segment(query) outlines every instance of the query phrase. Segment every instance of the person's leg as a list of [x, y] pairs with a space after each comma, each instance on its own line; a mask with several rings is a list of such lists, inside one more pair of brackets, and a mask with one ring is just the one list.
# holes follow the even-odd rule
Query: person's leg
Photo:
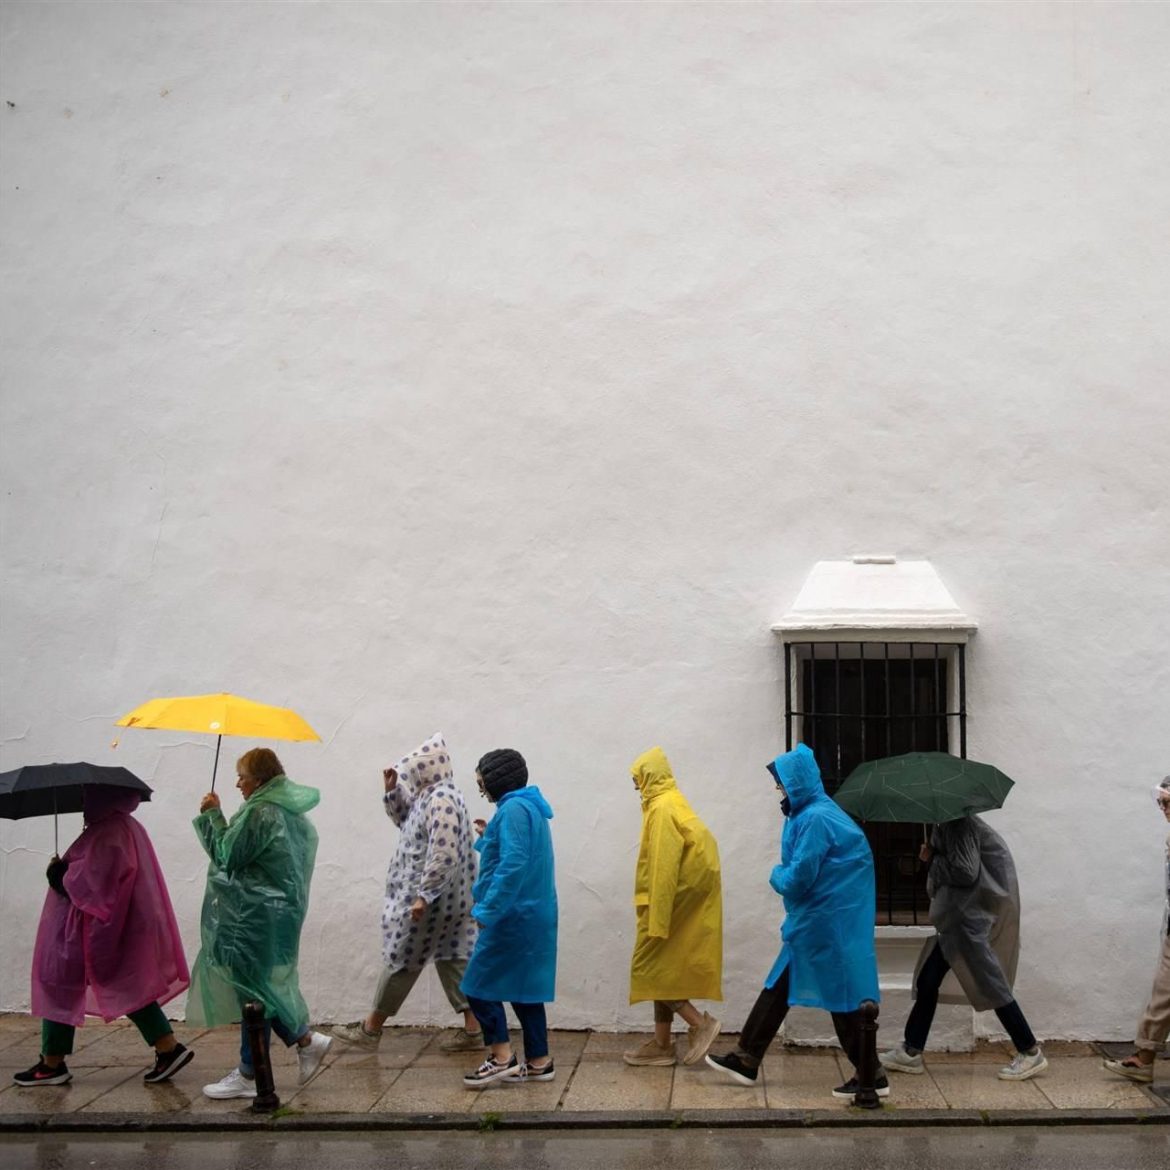
[[380, 976], [374, 999], [372, 1008], [362, 1025], [367, 1034], [376, 1035], [380, 1032], [386, 1019], [396, 1015], [421, 974], [421, 969], [412, 970], [403, 968], [396, 969], [384, 968]]
[[469, 1006], [482, 1027], [485, 1044], [490, 1048], [492, 1057], [497, 1063], [505, 1063], [511, 1060], [513, 1054], [508, 1030], [505, 1010], [502, 1002], [485, 1000], [472, 996], [467, 996]]
[[515, 1003], [511, 1004], [521, 1026], [524, 1046], [524, 1063], [536, 1071], [546, 1067], [551, 1061], [548, 1048], [546, 1011], [543, 1003]]
[[852, 1012], [830, 1012], [838, 1040], [847, 1058], [853, 1067], [853, 1074], [831, 1092], [834, 1099], [847, 1100], [854, 1099], [859, 1089], [859, 1071], [863, 1053], [863, 1044], [869, 1047], [868, 1053], [874, 1073], [874, 1088], [880, 1098], [888, 1097], [890, 1090], [885, 1068], [879, 1061], [877, 1053], [876, 1031], [865, 1032], [862, 1026], [864, 1019], [860, 1009]]
[[478, 1041], [481, 1037], [481, 1027], [461, 990], [461, 984], [466, 971], [467, 959], [435, 960], [435, 967], [442, 987], [453, 1009], [464, 1016], [464, 1031]]
[[761, 990], [741, 1031], [735, 1053], [747, 1067], [757, 1068], [788, 1013], [789, 973], [787, 966], [773, 988]]
[[42, 1020], [41, 1046], [42, 1050], [42, 1059], [48, 1068], [57, 1068], [65, 1063], [65, 1057], [73, 1053], [74, 1047], [75, 1027], [53, 1021]]
[[1001, 1023], [1007, 1031], [1016, 1049], [1016, 1055], [1009, 1064], [998, 1071], [997, 1076], [1000, 1080], [1015, 1081], [1026, 1080], [1046, 1070], [1048, 1063], [1015, 999], [1007, 1004], [994, 1010]]
[[672, 1028], [673, 1018], [676, 1013], [683, 1014], [683, 1009], [689, 1007], [692, 1015], [698, 1016], [688, 1001], [661, 1001], [655, 1000], [654, 1005], [655, 1039], [659, 1047], [664, 1048], [669, 1047], [672, 1042]]
[[287, 1047], [297, 1046], [302, 1047], [308, 1044], [312, 1034], [310, 1027], [306, 1024], [302, 1027], [295, 1029], [287, 1027], [279, 1018], [274, 1016], [266, 1022], [270, 1028]]
[[127, 1014], [128, 1018], [136, 1027], [146, 1043], [163, 1055], [175, 1050], [177, 1043], [170, 1023], [157, 1002], [153, 1002], [143, 1007]]
[[42, 1023], [41, 1036], [41, 1053], [36, 1064], [30, 1068], [12, 1074], [12, 1081], [20, 1087], [53, 1086], [68, 1084], [72, 1077], [64, 1058], [73, 1052], [74, 1030], [72, 1026], [45, 1019]]
[[672, 1066], [677, 1062], [671, 1029], [674, 1013], [674, 1007], [671, 1001], [653, 1001], [654, 1034], [651, 1039], [643, 1041], [635, 1047], [623, 1052], [622, 1056], [625, 1063], [632, 1066]]
[[919, 972], [915, 986], [916, 996], [906, 1023], [904, 1033], [904, 1049], [909, 1056], [917, 1056], [924, 1050], [937, 1007], [941, 985], [950, 967], [937, 940]]
[[1037, 1042], [1017, 1002], [1013, 999], [1007, 1005], [994, 1009], [997, 1016], [1007, 1032], [1018, 1053], [1032, 1054], [1037, 1049]]
[[176, 1040], [172, 1027], [156, 1001], [128, 1014], [128, 1018], [134, 1023], [145, 1041], [155, 1049], [156, 1061], [154, 1067], [145, 1074], [144, 1081], [148, 1084], [157, 1084], [167, 1081], [190, 1063], [194, 1055], [191, 1050]]
[[1150, 997], [1138, 1025], [1135, 1041], [1136, 1057], [1141, 1064], [1152, 1066], [1157, 1051], [1170, 1033], [1170, 932], [1163, 937], [1160, 959], [1155, 975]]
[[845, 1013], [837, 1012], [830, 1013], [836, 1034], [841, 1047], [856, 1072], [859, 1065], [861, 1053], [861, 1014], [859, 1010]]

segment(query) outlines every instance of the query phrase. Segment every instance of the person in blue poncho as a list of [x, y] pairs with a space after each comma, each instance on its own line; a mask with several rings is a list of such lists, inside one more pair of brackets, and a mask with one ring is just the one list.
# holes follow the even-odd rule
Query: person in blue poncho
[[[792, 1005], [811, 1006], [830, 1011], [840, 1044], [856, 1070], [860, 1060], [862, 1039], [860, 1004], [879, 998], [874, 936], [875, 880], [871, 850], [859, 826], [825, 793], [813, 752], [803, 744], [767, 765], [781, 795], [781, 808], [786, 818], [781, 840], [781, 861], [771, 871], [770, 884], [785, 904], [781, 949], [732, 1052], [706, 1058], [707, 1063], [744, 1086], [756, 1083], [760, 1062]], [[857, 1092], [857, 1075], [832, 1091], [835, 1098], [851, 1101]], [[888, 1078], [879, 1072], [876, 1086], [879, 1097], [889, 1096]], [[876, 1045], [870, 1032], [871, 1056], [876, 1068]]]
[[[500, 748], [481, 757], [475, 773], [480, 792], [498, 807], [490, 823], [474, 822], [482, 836], [475, 846], [480, 855], [480, 872], [472, 888], [472, 917], [479, 923], [479, 934], [461, 986], [490, 1050], [481, 1066], [463, 1078], [467, 1088], [480, 1089], [501, 1081], [553, 1081], [556, 1072], [548, 1047], [545, 1004], [555, 999], [555, 983], [558, 913], [550, 823], [553, 811], [536, 786], [528, 787], [527, 766], [519, 751]], [[525, 1060], [519, 1062], [511, 1047], [503, 1001], [510, 1002], [522, 1028]]]

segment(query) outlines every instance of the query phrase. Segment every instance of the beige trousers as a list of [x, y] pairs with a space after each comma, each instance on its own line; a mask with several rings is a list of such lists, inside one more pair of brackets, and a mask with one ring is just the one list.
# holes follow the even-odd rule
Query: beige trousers
[[[389, 1016], [396, 1015], [405, 999], [422, 973], [422, 968], [414, 970], [384, 968], [374, 996], [374, 1010]], [[443, 990], [454, 1010], [459, 1014], [467, 1010], [467, 1000], [459, 988], [467, 966], [467, 959], [433, 960]]]
[[1170, 1033], [1170, 933], [1163, 936], [1161, 954], [1150, 998], [1138, 1026], [1135, 1046], [1140, 1050], [1157, 1051]]

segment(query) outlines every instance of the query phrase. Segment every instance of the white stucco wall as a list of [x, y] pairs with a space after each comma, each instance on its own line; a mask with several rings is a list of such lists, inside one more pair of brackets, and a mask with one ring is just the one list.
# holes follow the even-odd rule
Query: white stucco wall
[[[970, 649], [970, 750], [1018, 780], [1008, 807], [993, 819], [1015, 849], [1025, 900], [1019, 998], [1040, 1035], [1122, 1037], [1131, 1031], [1156, 958], [1164, 837], [1147, 789], [1170, 768], [1167, 314], [1170, 309], [1170, 8], [1159, 5], [347, 5], [5, 3], [0, 9], [0, 292], [4, 331], [0, 449], [0, 766], [73, 757], [124, 763], [157, 787], [144, 811], [194, 957], [204, 866], [188, 822], [206, 788], [212, 741], [128, 731], [112, 753], [113, 719], [150, 696], [224, 689], [297, 708], [326, 742], [277, 748], [294, 778], [321, 786], [321, 847], [301, 964], [305, 994], [319, 1019], [355, 1019], [376, 978], [381, 877], [394, 835], [379, 809], [380, 767], [442, 728], [474, 808], [473, 761], [491, 746], [519, 746], [554, 807], [562, 928], [556, 1025], [646, 1027], [649, 1008], [626, 1005], [638, 808], [626, 771], [636, 753], [659, 742], [722, 846], [726, 890], [725, 1023], [739, 1025], [775, 952], [779, 905], [765, 884], [780, 829], [764, 762], [783, 746], [779, 647], [771, 631], [815, 561], [877, 551], [930, 560], [980, 630]], [[0, 822], [0, 1009], [22, 1009], [52, 825]], [[408, 1001], [404, 1021], [450, 1019], [436, 984]]]

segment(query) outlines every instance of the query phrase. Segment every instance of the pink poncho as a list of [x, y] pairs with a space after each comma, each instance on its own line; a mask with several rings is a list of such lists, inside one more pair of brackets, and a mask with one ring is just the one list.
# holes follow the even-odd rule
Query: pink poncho
[[111, 1020], [154, 1002], [165, 1003], [187, 988], [190, 980], [176, 920], [159, 864], [145, 829], [129, 814], [139, 805], [138, 794], [105, 786], [85, 790], [85, 830], [63, 855], [69, 863], [63, 881], [69, 900], [50, 888], [45, 898], [33, 956], [31, 1007], [34, 1015], [63, 1024], [81, 1026], [87, 1013]]

